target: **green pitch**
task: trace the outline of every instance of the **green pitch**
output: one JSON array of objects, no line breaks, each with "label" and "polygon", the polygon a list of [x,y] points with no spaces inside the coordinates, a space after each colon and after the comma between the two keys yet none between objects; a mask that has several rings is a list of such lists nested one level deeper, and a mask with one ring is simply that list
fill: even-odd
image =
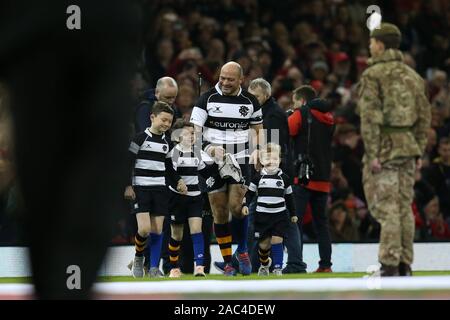
[{"label": "green pitch", "polygon": [[[260,277],[256,274],[252,274],[247,276],[238,275],[234,277],[226,277],[222,275],[215,274],[211,275],[207,275],[207,277],[194,277],[193,275],[189,274],[184,275],[180,278],[173,279],[168,277],[160,279],[154,279],[146,277],[144,278],[136,279],[131,276],[121,276],[99,277],[98,282],[129,282],[152,281],[163,281],[186,280],[196,280],[200,281],[207,280],[224,280],[228,281],[239,280],[253,280],[282,279],[302,279],[325,278],[360,278],[368,274],[361,272],[354,272],[352,273],[317,273],[295,274],[288,274],[281,276],[272,275],[265,277]],[[31,283],[31,278],[27,277],[0,277],[0,283]],[[414,271],[414,276],[439,276],[450,275],[450,270],[445,271]]]},{"label": "green pitch", "polygon": [[[367,273],[359,272],[354,272],[352,273],[317,273],[295,274],[288,274],[281,276],[271,275],[264,277],[258,276],[257,274],[253,274],[246,276],[238,275],[234,277],[226,277],[223,275],[213,274],[206,277],[194,277],[192,274],[184,275],[180,278],[163,278],[158,279],[146,278],[136,279],[131,276],[100,277],[98,281],[107,282],[150,281],[162,281],[185,280],[225,280],[229,281],[238,280],[252,280],[283,279],[301,279],[324,278],[359,278],[367,275]],[[414,272],[414,276],[450,275],[450,270],[448,271],[420,271]]]}]

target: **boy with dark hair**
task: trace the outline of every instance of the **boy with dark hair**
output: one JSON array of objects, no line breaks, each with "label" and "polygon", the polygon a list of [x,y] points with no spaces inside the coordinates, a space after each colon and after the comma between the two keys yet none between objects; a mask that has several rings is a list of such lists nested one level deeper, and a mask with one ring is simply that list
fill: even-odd
[{"label": "boy with dark hair", "polygon": [[151,117],[151,126],[134,138],[129,147],[130,165],[133,169],[132,180],[132,186],[128,186],[125,191],[125,198],[134,201],[134,207],[138,228],[135,238],[135,247],[136,251],[132,269],[133,277],[144,277],[144,253],[147,243],[147,239],[150,233],[150,268],[149,273],[150,277],[164,277],[159,268],[162,240],[162,230],[164,218],[168,213],[168,205],[169,193],[166,186],[166,174],[169,179],[176,182],[176,190],[182,193],[187,193],[187,187],[181,178],[174,170],[170,156],[172,145],[170,138],[165,136],[165,132],[170,129],[175,111],[165,102],[156,102],[153,107]]},{"label": "boy with dark hair", "polygon": [[170,155],[174,168],[186,184],[187,188],[187,193],[183,194],[170,185],[171,195],[170,210],[171,236],[168,246],[169,250],[169,258],[171,266],[169,277],[173,278],[177,278],[182,275],[179,263],[179,253],[183,236],[184,223],[188,220],[193,246],[195,265],[194,272],[194,276],[205,277],[204,264],[204,241],[202,231],[203,198],[199,186],[198,172],[199,172],[205,177],[209,176],[210,169],[203,160],[214,162],[202,151],[197,149],[195,145],[194,125],[182,119],[178,119],[173,127],[172,140],[180,142],[171,150]]}]

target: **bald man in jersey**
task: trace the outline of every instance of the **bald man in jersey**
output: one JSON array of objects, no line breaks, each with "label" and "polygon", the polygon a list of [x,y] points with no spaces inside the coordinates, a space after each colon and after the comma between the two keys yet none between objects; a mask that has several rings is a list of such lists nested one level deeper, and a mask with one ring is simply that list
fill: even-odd
[{"label": "bald man in jersey", "polygon": [[[242,66],[235,62],[228,62],[221,69],[218,83],[208,91],[201,95],[194,107],[190,120],[195,126],[197,133],[202,133],[203,140],[202,149],[218,163],[216,172],[206,181],[208,194],[214,218],[214,229],[225,264],[224,275],[233,276],[237,274],[237,270],[232,266],[232,252],[231,248],[232,240],[230,217],[234,218],[234,233],[238,246],[236,255],[239,262],[239,272],[245,275],[251,274],[251,265],[248,253],[247,242],[248,216],[241,215],[242,202],[248,186],[250,172],[249,163],[258,164],[258,141],[262,141],[262,111],[256,98],[241,87],[243,76]],[[237,181],[230,177],[221,177],[219,173],[219,165],[223,162],[225,154],[230,154],[239,165],[242,175],[242,179]],[[250,156],[249,146],[250,141],[254,150]],[[255,133],[255,139],[249,139],[251,133]]]}]

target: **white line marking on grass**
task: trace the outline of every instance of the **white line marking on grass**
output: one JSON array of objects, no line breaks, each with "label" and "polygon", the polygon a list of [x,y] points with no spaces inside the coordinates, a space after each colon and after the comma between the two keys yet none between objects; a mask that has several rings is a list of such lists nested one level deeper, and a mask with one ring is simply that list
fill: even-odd
[{"label": "white line marking on grass", "polygon": [[[403,277],[381,278],[368,277],[364,278],[339,278],[305,279],[249,280],[204,280],[200,281],[190,280],[178,281],[174,280],[168,281],[160,281],[152,282],[148,281],[138,282],[114,282],[96,283],[94,286],[94,292],[100,294],[160,294],[203,293],[262,292],[292,291],[290,292],[331,292],[361,291],[384,290],[405,290],[409,291],[422,290],[450,290],[450,276],[421,276],[417,277]],[[35,292],[32,284],[0,284],[0,295],[31,295]]]},{"label": "white line marking on grass", "polygon": [[0,284],[0,295],[30,295],[34,294],[34,285],[30,284]]},{"label": "white line marking on grass", "polygon": [[354,291],[385,290],[450,290],[450,276],[437,276],[433,277],[403,277],[381,278],[337,278],[315,279],[245,280],[228,281],[214,280],[207,280],[197,281],[193,280],[177,281],[139,282],[119,282],[97,283],[94,288],[97,293],[104,294],[146,294],[169,293],[215,293],[238,292],[271,292],[282,291],[305,292],[324,292],[333,291],[337,292]]}]

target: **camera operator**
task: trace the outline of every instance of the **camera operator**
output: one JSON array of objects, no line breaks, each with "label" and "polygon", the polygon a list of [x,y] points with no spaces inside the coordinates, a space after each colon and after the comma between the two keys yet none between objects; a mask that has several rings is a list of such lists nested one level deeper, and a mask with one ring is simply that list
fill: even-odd
[{"label": "camera operator", "polygon": [[289,132],[294,141],[294,159],[296,159],[294,182],[296,186],[296,205],[299,217],[304,216],[308,202],[312,208],[313,223],[317,236],[320,256],[319,267],[315,272],[331,272],[331,241],[326,213],[327,196],[330,191],[330,175],[332,158],[331,153],[332,138],[335,126],[333,116],[330,111],[331,107],[326,101],[318,98],[315,89],[307,84],[292,91],[295,111],[288,117]]}]

